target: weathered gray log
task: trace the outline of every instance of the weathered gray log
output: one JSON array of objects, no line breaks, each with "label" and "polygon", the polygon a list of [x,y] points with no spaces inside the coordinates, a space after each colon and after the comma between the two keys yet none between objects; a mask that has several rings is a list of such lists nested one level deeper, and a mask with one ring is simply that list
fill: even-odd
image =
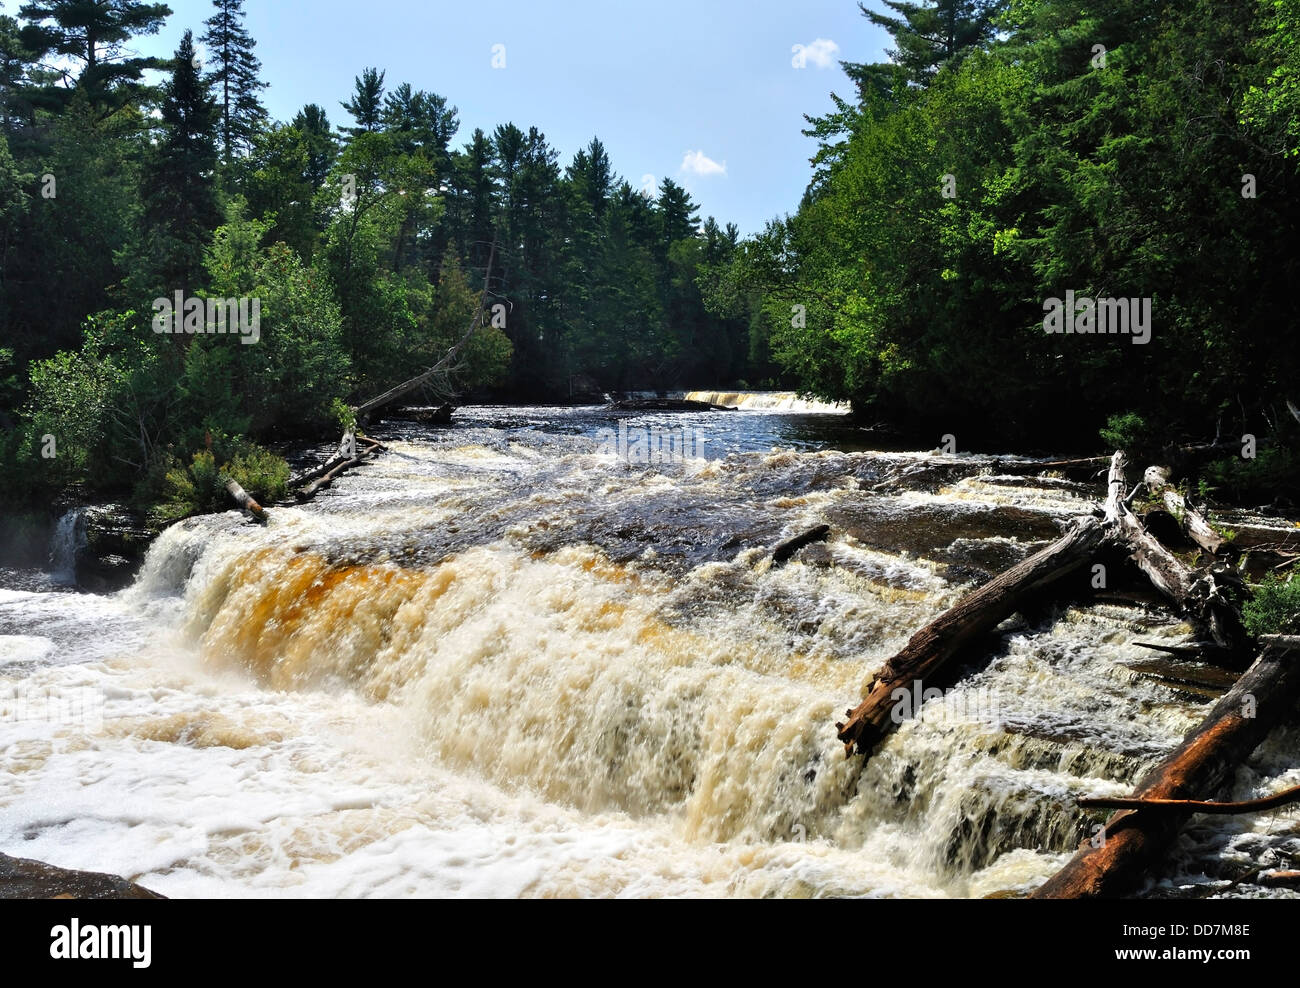
[{"label": "weathered gray log", "polygon": [[856,750],[867,754],[892,727],[893,692],[898,689],[912,690],[914,684],[934,677],[961,648],[1011,615],[1030,594],[1063,577],[1091,560],[1104,539],[1104,526],[1095,517],[1083,516],[1073,519],[1061,538],[979,587],[911,637],[906,646],[889,660],[868,685],[865,699],[847,714],[848,722],[836,724],[839,740],[844,742],[848,756]]},{"label": "weathered gray log", "polygon": [[1122,450],[1113,455],[1108,478],[1109,493],[1105,507],[1105,516],[1113,538],[1129,548],[1131,560],[1148,576],[1154,586],[1172,602],[1184,616],[1208,633],[1219,648],[1221,660],[1233,664],[1248,656],[1249,641],[1236,608],[1223,591],[1214,572],[1194,572],[1147,531],[1138,517],[1129,507],[1123,492],[1127,488],[1126,473],[1127,460]]},{"label": "weathered gray log", "polygon": [[1160,498],[1166,510],[1179,524],[1184,533],[1198,545],[1213,556],[1218,554],[1226,540],[1217,532],[1200,511],[1188,505],[1182,494],[1170,484],[1170,472],[1167,467],[1149,466],[1145,472],[1144,479],[1150,493]]},{"label": "weathered gray log", "polygon": [[329,488],[337,477],[379,452],[386,452],[387,448],[377,441],[366,437],[358,437],[350,430],[345,433],[338,452],[320,467],[306,473],[292,484],[298,486],[295,495],[298,501],[304,502],[309,500],[322,490]]},{"label": "weathered gray log", "polygon": [[264,522],[268,520],[267,514],[260,504],[253,498],[232,478],[227,478],[225,487],[240,508],[247,511],[258,520]]},{"label": "weathered gray log", "polygon": [[[1270,645],[1184,741],[1140,780],[1135,790],[1134,799],[1195,799],[1226,794],[1238,765],[1262,742],[1273,726],[1290,712],[1300,694],[1300,662],[1291,648]],[[1030,898],[1098,898],[1122,896],[1135,890],[1160,861],[1193,811],[1179,808],[1157,809],[1125,809],[1110,817],[1100,834],[1101,840],[1085,839],[1077,852],[1061,870],[1031,894]]]}]

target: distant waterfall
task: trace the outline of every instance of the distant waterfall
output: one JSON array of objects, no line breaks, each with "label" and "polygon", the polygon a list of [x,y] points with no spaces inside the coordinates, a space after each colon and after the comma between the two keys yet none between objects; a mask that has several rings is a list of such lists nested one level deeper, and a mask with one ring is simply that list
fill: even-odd
[{"label": "distant waterfall", "polygon": [[686,394],[686,399],[749,410],[807,413],[845,413],[851,410],[847,403],[826,403],[801,399],[793,392],[742,392],[738,393],[703,391],[693,391]]},{"label": "distant waterfall", "polygon": [[85,508],[75,508],[66,512],[57,522],[49,544],[49,559],[51,571],[54,577],[62,583],[76,584],[76,553],[87,544],[85,513]]}]

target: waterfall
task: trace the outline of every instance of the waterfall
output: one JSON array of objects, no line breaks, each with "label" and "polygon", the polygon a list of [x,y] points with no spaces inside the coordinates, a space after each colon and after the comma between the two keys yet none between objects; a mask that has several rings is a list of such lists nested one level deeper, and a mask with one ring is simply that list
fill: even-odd
[{"label": "waterfall", "polygon": [[693,391],[686,395],[687,400],[700,401],[747,410],[804,413],[845,413],[851,410],[847,403],[827,403],[799,398],[794,392],[735,392]]},{"label": "waterfall", "polygon": [[[691,470],[680,464],[631,464],[602,454],[594,432],[609,425],[586,409],[491,413],[470,409],[468,429],[415,432],[317,504],[276,507],[265,527],[227,511],[172,524],[154,542],[134,587],[114,595],[9,593],[0,661],[0,699],[22,696],[25,720],[0,720],[0,845],[40,859],[127,874],[166,895],[1018,896],[1047,878],[1098,822],[1071,802],[1076,794],[1121,795],[1183,737],[1225,687],[1213,670],[1148,654],[1133,639],[1179,642],[1186,627],[1125,603],[1087,600],[1001,627],[953,680],[914,689],[900,723],[868,761],[846,758],[833,726],[878,668],[974,583],[1012,565],[1093,501],[1096,485],[996,471],[992,457],[786,449],[736,453]],[[1201,822],[1170,864],[1172,884],[1193,884],[1294,839],[1294,826],[1267,815]],[[1233,791],[1241,799],[1282,788],[1294,766],[1294,731],[1262,745]],[[774,415],[710,415],[720,443],[836,423]],[[87,521],[77,510],[60,519],[51,547],[52,564],[70,580]],[[769,547],[822,522],[832,536],[773,569]]]},{"label": "waterfall", "polygon": [[48,555],[51,573],[57,581],[72,585],[76,585],[76,559],[78,551],[87,545],[85,509],[80,507],[68,510],[60,517],[51,536]]}]

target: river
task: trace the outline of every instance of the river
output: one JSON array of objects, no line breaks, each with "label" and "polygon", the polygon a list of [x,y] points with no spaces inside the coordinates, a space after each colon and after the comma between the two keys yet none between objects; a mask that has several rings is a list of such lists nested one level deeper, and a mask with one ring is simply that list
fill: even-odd
[{"label": "river", "polygon": [[[1056,870],[1093,825],[1068,799],[1073,794],[1119,795],[1193,726],[1227,680],[1210,668],[1157,660],[1133,640],[1181,642],[1187,627],[1123,600],[1066,607],[1010,622],[955,683],[892,734],[869,761],[846,759],[833,727],[879,665],[968,588],[1055,537],[1057,521],[1088,510],[1097,488],[1057,477],[1000,474],[989,456],[874,451],[846,417],[807,407],[613,417],[602,408],[462,408],[450,429],[399,423],[376,430],[390,450],[304,507],[275,507],[265,528],[230,512],[174,524],[153,545],[135,585],[112,596],[81,593],[33,571],[0,574],[0,851],[67,867],[116,872],[168,896],[801,896],[952,897],[1024,894]],[[1296,809],[1247,817],[1196,818],[1155,895],[1300,851]],[[1275,733],[1237,778],[1238,799],[1298,783],[1295,728]],[[766,551],[784,538],[824,521],[833,537],[774,569]]]}]

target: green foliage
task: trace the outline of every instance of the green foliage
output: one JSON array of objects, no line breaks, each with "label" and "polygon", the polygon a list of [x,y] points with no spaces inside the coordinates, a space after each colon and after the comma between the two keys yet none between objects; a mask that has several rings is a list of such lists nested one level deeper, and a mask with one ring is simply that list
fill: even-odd
[{"label": "green foliage", "polygon": [[214,65],[206,80],[216,93],[221,115],[221,143],[224,160],[228,163],[240,152],[248,149],[267,119],[267,113],[257,94],[268,85],[259,79],[260,62],[253,53],[256,43],[244,26],[243,0],[212,0],[217,12],[204,22],[206,30],[200,40],[211,54]]},{"label": "green foliage", "polygon": [[[231,506],[226,481],[231,478],[260,503],[269,504],[285,497],[290,474],[288,463],[280,457],[252,443],[223,436],[213,441],[213,449],[203,449],[194,453],[187,467],[169,458],[158,492],[161,500],[158,509],[161,519],[170,520],[194,514],[226,510]],[[229,452],[229,459],[217,465],[223,449]]]},{"label": "green foliage", "polygon": [[1300,634],[1300,581],[1292,577],[1285,580],[1269,573],[1263,581],[1253,588],[1253,597],[1243,606],[1243,619],[1249,633],[1253,636],[1265,634]]},{"label": "green foliage", "polygon": [[143,293],[167,294],[176,290],[193,292],[201,278],[204,248],[221,218],[215,181],[219,111],[212,99],[210,85],[194,64],[195,51],[191,32],[186,31],[173,59],[171,79],[164,85],[161,109],[161,138],[146,159],[143,198],[143,235],[132,264],[131,285]]},{"label": "green foliage", "polygon": [[1141,457],[1142,453],[1152,449],[1154,445],[1152,431],[1143,417],[1134,411],[1109,416],[1106,426],[1099,430],[1100,438],[1107,448],[1113,450],[1125,450],[1131,456]]},{"label": "green foliage", "polygon": [[1278,445],[1258,448],[1255,458],[1232,456],[1211,462],[1204,469],[1205,476],[1217,491],[1237,501],[1250,501],[1259,502],[1271,500],[1278,491],[1295,491],[1300,488],[1300,455],[1287,446]]},{"label": "green foliage", "polygon": [[[756,337],[800,388],[892,420],[920,435],[961,430],[984,448],[1030,444],[1059,449],[1094,443],[1109,416],[1126,409],[1150,426],[1145,440],[1267,432],[1300,372],[1291,326],[1292,287],[1300,271],[1290,232],[1300,220],[1295,39],[1300,0],[1223,5],[1210,2],[1030,0],[1008,4],[991,31],[998,5],[941,2],[885,4],[900,16],[863,11],[894,33],[899,67],[846,65],[859,85],[856,103],[836,97],[834,113],[808,120],[819,145],[812,181],[797,213],[741,245],[730,262],[737,295],[759,294]],[[1042,325],[1045,301],[1071,292],[1082,298],[1152,299],[1152,338],[1138,346],[1126,335],[1048,335]]]}]

